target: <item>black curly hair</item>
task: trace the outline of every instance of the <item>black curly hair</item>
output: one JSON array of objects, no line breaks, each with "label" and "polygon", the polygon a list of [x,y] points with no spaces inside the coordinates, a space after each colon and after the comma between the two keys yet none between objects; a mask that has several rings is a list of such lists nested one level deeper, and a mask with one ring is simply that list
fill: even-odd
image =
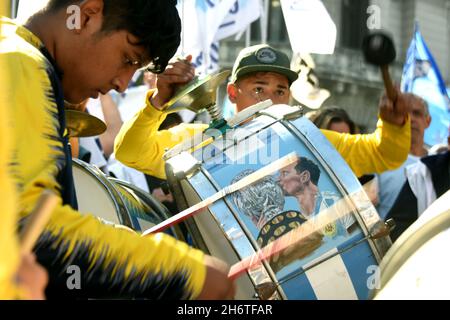
[{"label": "black curly hair", "polygon": [[298,173],[302,173],[304,171],[308,171],[310,174],[310,178],[311,182],[315,185],[317,185],[320,177],[321,172],[318,165],[316,163],[309,159],[305,157],[300,157],[295,169]]},{"label": "black curly hair", "polygon": [[[104,19],[101,32],[110,32],[124,30],[129,32],[139,40],[136,44],[145,47],[151,64],[147,69],[154,73],[159,73],[163,71],[167,65],[169,60],[173,57],[181,41],[181,21],[176,8],[177,0],[103,0],[104,5],[103,12]],[[80,2],[72,0],[50,0],[44,10],[50,12],[54,12]]]}]

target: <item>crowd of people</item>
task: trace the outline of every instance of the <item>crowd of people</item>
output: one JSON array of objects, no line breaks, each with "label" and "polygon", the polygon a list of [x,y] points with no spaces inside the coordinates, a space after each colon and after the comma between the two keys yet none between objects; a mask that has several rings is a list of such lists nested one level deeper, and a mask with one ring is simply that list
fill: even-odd
[{"label": "crowd of people", "polygon": [[[189,123],[177,114],[168,116],[163,111],[164,106],[176,93],[177,88],[193,80],[196,72],[189,55],[183,59],[172,59],[180,43],[181,26],[174,0],[148,0],[144,1],[102,0],[73,1],[69,0],[50,0],[45,8],[34,15],[22,26],[3,16],[0,21],[0,63],[3,89],[0,95],[0,162],[1,204],[0,299],[78,298],[215,299],[232,299],[237,285],[227,278],[229,267],[226,263],[164,233],[146,237],[103,223],[94,216],[79,213],[72,172],[72,157],[79,157],[102,168],[105,173],[128,181],[149,192],[176,211],[174,200],[163,185],[166,177],[163,155],[166,150],[206,129],[209,124]],[[400,225],[394,239],[403,231],[438,197],[450,188],[449,151],[430,156],[423,140],[424,131],[432,120],[425,101],[419,97],[397,91],[397,100],[392,102],[385,95],[380,98],[377,128],[373,133],[361,134],[346,112],[338,108],[324,108],[309,117],[340,154],[357,177],[369,176],[378,181],[378,209],[383,219],[393,217]],[[245,48],[237,56],[227,88],[228,97],[239,112],[263,100],[271,99],[274,104],[290,104],[290,87],[299,75],[290,68],[290,59],[285,53],[269,45],[262,44]],[[317,186],[320,174],[310,160],[301,157],[296,164],[280,172],[279,181],[285,194],[295,197],[306,220],[321,211],[315,200],[320,193]],[[17,233],[26,223],[41,194],[48,189],[58,193],[60,200],[37,243],[31,256],[21,256]],[[93,114],[100,111],[109,129],[101,137],[85,139],[69,138],[65,122],[66,103]],[[157,76],[145,72],[146,84],[139,90],[136,109],[125,114],[124,107],[129,83],[137,71],[144,67]],[[66,285],[67,267],[75,264],[81,268],[81,290],[69,290]],[[76,1],[80,8],[80,27],[74,29],[66,28],[66,7]],[[344,229],[349,229],[355,220],[340,221]]]}]

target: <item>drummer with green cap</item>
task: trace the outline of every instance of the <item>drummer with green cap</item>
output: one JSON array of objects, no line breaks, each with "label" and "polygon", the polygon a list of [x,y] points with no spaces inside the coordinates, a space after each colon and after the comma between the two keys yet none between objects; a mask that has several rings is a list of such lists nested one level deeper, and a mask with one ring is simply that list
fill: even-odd
[{"label": "drummer with green cap", "polygon": [[[115,141],[116,158],[126,165],[159,178],[165,179],[163,153],[168,149],[208,127],[203,124],[182,124],[168,130],[158,131],[159,124],[166,118],[162,110],[164,104],[172,98],[177,85],[187,84],[194,76],[194,69],[189,58],[182,61],[178,60],[169,64],[164,73],[157,76],[156,89],[148,92],[146,106],[135,115],[131,120],[124,124]],[[410,119],[408,113],[408,107],[402,92],[398,92],[398,97],[395,103],[383,96],[379,105],[379,119],[376,130],[370,134],[343,134],[326,130],[321,130],[350,166],[356,176],[377,172],[379,173],[399,167],[406,159],[410,145]],[[290,69],[290,59],[285,53],[266,44],[245,47],[238,55],[233,68],[230,81],[227,86],[227,91],[230,101],[235,104],[238,112],[267,99],[271,99],[274,104],[288,104],[290,100],[290,86],[298,77],[297,73]]]}]

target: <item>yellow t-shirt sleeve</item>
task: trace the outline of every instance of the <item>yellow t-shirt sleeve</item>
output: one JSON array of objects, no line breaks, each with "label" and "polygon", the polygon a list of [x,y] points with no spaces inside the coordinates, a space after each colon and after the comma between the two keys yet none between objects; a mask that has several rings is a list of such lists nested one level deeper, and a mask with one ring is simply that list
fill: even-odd
[{"label": "yellow t-shirt sleeve", "polygon": [[149,90],[146,99],[145,105],[131,120],[124,123],[115,140],[115,146],[114,150],[116,159],[128,166],[145,173],[162,179],[166,179],[165,170],[165,163],[163,156],[167,149],[171,148],[185,140],[204,130],[208,126],[204,124],[182,124],[167,130],[157,130],[166,117],[166,114],[153,107],[149,99],[153,94],[154,90]]},{"label": "yellow t-shirt sleeve", "polygon": [[[163,233],[143,237],[137,233],[110,225],[106,225],[90,214],[82,215],[68,206],[59,205],[54,212],[44,233],[43,239],[50,239],[59,249],[59,254],[63,260],[68,259],[77,259],[76,256],[89,256],[90,270],[113,270],[106,282],[113,284],[118,283],[134,283],[133,287],[140,287],[143,292],[168,285],[177,277],[183,280],[175,289],[184,292],[185,298],[196,298],[202,290],[206,275],[206,268],[204,264],[204,252],[189,247],[186,243],[179,241]],[[146,287],[145,283],[150,283],[151,279],[156,287]],[[80,248],[80,244],[84,244],[84,250]],[[39,245],[43,245],[42,241]]]},{"label": "yellow t-shirt sleeve", "polygon": [[[0,51],[0,86],[4,94],[0,93],[0,295],[0,300],[6,300],[20,298],[19,289],[14,281],[19,263],[19,248],[17,238],[17,200],[9,165],[12,159],[11,138],[11,134],[8,123],[11,119],[8,111],[11,106],[8,98],[4,93],[9,91],[11,84],[7,70],[7,63]],[[0,23],[0,35],[2,26]]]},{"label": "yellow t-shirt sleeve", "polygon": [[393,125],[380,119],[377,124],[377,129],[371,134],[358,134],[354,135],[348,134],[341,134],[333,131],[325,130],[320,130],[334,146],[351,168],[357,177],[365,174],[378,173],[398,168],[407,158],[410,149],[411,137],[410,119],[409,115],[406,123],[402,126]]}]

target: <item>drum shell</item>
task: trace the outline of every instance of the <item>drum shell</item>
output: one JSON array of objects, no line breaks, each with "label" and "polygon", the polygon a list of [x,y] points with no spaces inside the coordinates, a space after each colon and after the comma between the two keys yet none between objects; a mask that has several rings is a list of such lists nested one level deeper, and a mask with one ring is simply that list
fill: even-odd
[{"label": "drum shell", "polygon": [[[96,167],[77,159],[73,159],[73,170],[74,180],[78,203],[80,212],[92,214],[99,218],[106,223],[118,224],[126,226],[138,232],[142,232],[155,225],[167,219],[170,215],[168,210],[157,200],[148,193],[124,181],[107,176]],[[185,240],[184,233],[176,226],[166,232],[180,240]]]},{"label": "drum shell", "polygon": [[[249,169],[256,170],[266,165],[261,157],[251,164],[249,160],[258,148],[259,139],[262,145],[278,140],[279,144],[277,159],[293,151],[302,156],[306,156],[317,162],[322,172],[322,177],[340,197],[348,199],[352,204],[357,228],[348,237],[344,237],[333,247],[320,246],[309,259],[302,260],[302,265],[291,272],[281,276],[273,271],[269,263],[264,263],[259,270],[251,271],[238,287],[245,299],[251,298],[257,286],[265,282],[282,283],[272,298],[303,299],[369,299],[370,285],[369,283],[374,270],[390,245],[390,240],[386,238],[375,241],[366,239],[372,227],[381,221],[379,216],[367,197],[363,192],[360,184],[345,162],[323,135],[309,120],[302,118],[288,120],[269,114],[258,117],[241,128],[246,130],[241,136],[230,143],[224,141],[230,139],[224,136],[222,142],[218,138],[214,144],[197,150],[193,155],[199,164],[197,169],[182,173],[177,166],[179,159],[174,158],[167,161],[167,176],[177,201],[187,207],[199,202],[232,183],[232,179],[239,173]],[[232,264],[254,253],[259,248],[257,244],[257,235],[251,221],[234,202],[231,195],[213,204],[207,211],[194,217],[191,222],[200,231],[196,236],[204,238],[199,241],[206,244],[206,250]],[[244,147],[244,141],[252,137],[258,137]],[[283,209],[292,209],[292,198],[289,202]],[[319,181],[319,188],[326,184]],[[249,289],[249,281],[253,287]],[[260,138],[265,135],[268,139]],[[235,158],[230,160],[234,153]],[[288,278],[294,274],[293,279]]]}]

